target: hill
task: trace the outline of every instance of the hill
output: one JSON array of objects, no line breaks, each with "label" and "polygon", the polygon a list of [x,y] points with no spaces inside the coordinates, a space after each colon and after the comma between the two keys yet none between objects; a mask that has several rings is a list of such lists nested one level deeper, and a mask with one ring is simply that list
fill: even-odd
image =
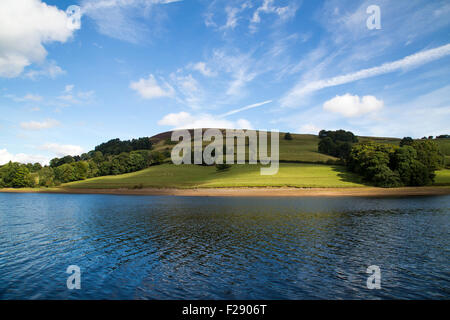
[{"label": "hill", "polygon": [[[133,189],[146,188],[202,188],[225,187],[357,187],[369,186],[362,182],[360,177],[346,171],[344,167],[335,163],[338,159],[328,155],[318,153],[317,148],[319,140],[318,135],[304,134],[291,134],[293,140],[284,140],[284,133],[280,133],[280,169],[277,175],[271,176],[260,176],[260,166],[250,165],[233,165],[230,170],[218,173],[214,167],[191,165],[184,165],[176,166],[168,163],[151,167],[140,171],[121,175],[100,177],[64,184],[64,188],[90,189],[127,188]],[[154,136],[150,138],[154,151],[170,151],[175,145],[170,139],[172,132],[168,131]],[[372,140],[377,142],[397,145],[401,142],[399,138],[371,137],[358,137],[361,142]],[[442,170],[437,172],[436,185],[450,185],[450,170]],[[450,139],[435,139],[442,151],[450,163]]]},{"label": "hill", "polygon": [[[284,137],[285,133],[280,132],[280,142],[279,149],[281,162],[293,162],[316,163],[326,163],[330,160],[334,161],[338,160],[337,158],[327,155],[319,153],[317,150],[319,139],[317,135],[309,134],[291,134],[293,140],[285,140]],[[169,151],[173,148],[174,144],[169,142],[171,137],[172,131],[168,131],[156,135],[150,138],[155,151]],[[399,145],[401,140],[400,138],[387,137],[378,137],[358,136],[359,142],[373,141],[375,142],[395,145]],[[437,143],[446,159],[446,164],[450,164],[450,138],[446,138],[442,139],[434,139],[433,141]],[[191,136],[193,136],[193,130],[190,130]]]}]

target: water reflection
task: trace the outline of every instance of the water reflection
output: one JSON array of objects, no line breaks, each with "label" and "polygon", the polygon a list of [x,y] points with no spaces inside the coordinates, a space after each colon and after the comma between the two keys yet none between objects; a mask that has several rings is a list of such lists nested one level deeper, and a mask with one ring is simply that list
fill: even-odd
[{"label": "water reflection", "polygon": [[[184,299],[240,299],[371,298],[449,298],[449,231],[450,197],[429,197],[385,199],[370,198],[209,198],[88,195],[0,194],[0,298],[7,298]],[[82,291],[70,291],[65,288],[65,270],[72,263],[82,268]],[[365,285],[367,277],[366,268],[374,263],[382,269],[382,290],[368,290]]]}]

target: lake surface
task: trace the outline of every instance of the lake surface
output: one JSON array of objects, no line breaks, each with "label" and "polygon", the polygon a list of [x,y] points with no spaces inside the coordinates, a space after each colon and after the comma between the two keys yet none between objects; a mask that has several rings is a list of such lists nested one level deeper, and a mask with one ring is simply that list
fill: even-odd
[{"label": "lake surface", "polygon": [[[450,196],[402,198],[235,198],[45,194],[0,194],[0,299],[394,299],[450,299]],[[66,269],[70,264],[81,267],[81,290],[68,290]],[[368,290],[366,268],[375,264],[381,269],[381,289]]]}]

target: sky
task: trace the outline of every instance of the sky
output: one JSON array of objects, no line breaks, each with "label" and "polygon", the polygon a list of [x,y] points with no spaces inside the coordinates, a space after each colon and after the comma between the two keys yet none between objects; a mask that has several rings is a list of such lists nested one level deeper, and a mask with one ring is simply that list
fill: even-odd
[{"label": "sky", "polygon": [[[9,161],[48,163],[51,158],[91,151],[96,145],[114,138],[127,139],[149,136],[176,128],[234,128],[288,131],[294,133],[317,133],[322,129],[346,129],[359,135],[393,137],[419,137],[450,133],[450,2],[421,0],[320,1],[306,0],[77,0],[70,1],[29,0],[0,0],[0,165]],[[379,15],[368,7],[379,7]]]}]

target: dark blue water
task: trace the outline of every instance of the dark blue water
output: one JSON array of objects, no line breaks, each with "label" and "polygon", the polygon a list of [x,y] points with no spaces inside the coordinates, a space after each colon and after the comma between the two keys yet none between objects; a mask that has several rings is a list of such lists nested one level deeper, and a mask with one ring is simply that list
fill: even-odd
[{"label": "dark blue water", "polygon": [[[0,194],[0,299],[323,299],[450,299],[450,197],[380,198],[225,198],[141,196],[28,194]],[[68,290],[66,269],[69,265],[78,265],[81,269],[81,290]],[[381,269],[381,290],[368,290],[366,268],[377,264]]]}]

